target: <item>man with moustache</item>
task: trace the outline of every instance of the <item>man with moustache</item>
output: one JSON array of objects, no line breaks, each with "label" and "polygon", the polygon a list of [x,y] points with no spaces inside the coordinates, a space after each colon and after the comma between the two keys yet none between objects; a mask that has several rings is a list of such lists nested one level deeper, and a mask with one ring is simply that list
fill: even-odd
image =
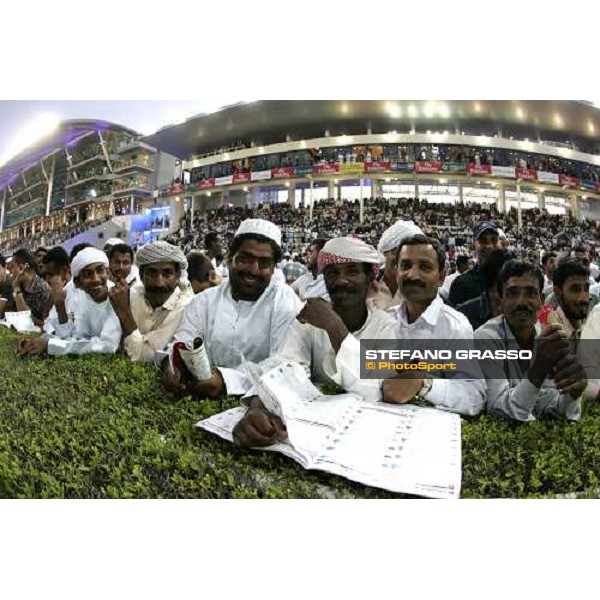
[{"label": "man with moustache", "polygon": [[[466,317],[444,303],[437,291],[445,276],[445,251],[437,240],[421,235],[415,235],[403,240],[399,248],[397,262],[398,287],[403,299],[402,303],[388,311],[396,320],[396,337],[400,340],[405,340],[410,347],[410,340],[419,340],[415,347],[423,348],[423,340],[435,340],[435,348],[441,350],[453,348],[458,344],[462,347],[472,346],[473,330]],[[466,415],[478,415],[483,408],[485,397],[485,380],[476,361],[457,363],[456,370],[436,372],[435,378],[414,371],[402,372],[394,379],[386,379],[383,384],[383,401],[400,404],[418,399],[427,401],[437,408]]]},{"label": "man with moustache", "polygon": [[542,307],[543,276],[539,267],[523,261],[511,260],[504,265],[499,276],[498,291],[501,298],[502,315],[490,320],[475,332],[475,339],[491,350],[529,350],[534,354],[532,359],[509,359],[502,361],[482,360],[482,366],[487,382],[486,412],[494,416],[504,417],[523,422],[530,421],[543,414],[547,414],[577,421],[581,416],[581,396],[587,384],[587,378],[581,365],[572,352],[562,326],[558,324],[550,324],[542,328],[537,321],[537,312]]},{"label": "man with moustache", "polygon": [[291,324],[302,307],[301,302],[291,288],[273,277],[275,266],[281,259],[281,230],[274,223],[261,219],[248,219],[241,223],[233,239],[229,253],[229,275],[220,285],[205,290],[193,298],[187,306],[173,340],[175,342],[183,342],[191,346],[197,337],[203,340],[210,364],[214,367],[212,376],[205,380],[195,379],[190,373],[171,368],[168,360],[163,360],[163,386],[176,395],[192,394],[201,398],[227,395],[243,395],[251,388],[242,366],[242,358],[255,363],[261,362],[281,346]]},{"label": "man with moustache", "polygon": [[[323,275],[331,303],[315,298],[309,299],[290,329],[281,350],[261,364],[263,372],[283,362],[295,362],[302,365],[315,383],[331,382],[340,386],[346,391],[355,393],[369,400],[381,400],[381,380],[360,379],[360,339],[373,340],[394,337],[394,319],[386,313],[373,308],[367,301],[368,291],[379,270],[381,255],[372,247],[356,238],[336,238],[326,243],[319,255],[318,271]],[[245,415],[235,427],[233,433],[234,440],[241,446],[264,446],[273,444],[281,437],[285,437],[285,432],[279,417],[268,412],[257,395],[245,399],[249,406]]]},{"label": "man with moustache", "polygon": [[119,319],[123,334],[123,346],[126,354],[133,361],[154,362],[156,352],[165,348],[179,325],[184,309],[194,295],[187,278],[186,271],[188,264],[183,252],[177,247],[161,240],[144,245],[136,254],[135,259],[142,285],[137,285],[130,289],[125,279],[119,279],[109,294],[110,301]]},{"label": "man with moustache", "polygon": [[113,353],[118,349],[121,337],[121,329],[119,320],[113,309],[109,300],[109,287],[113,286],[108,280],[108,258],[105,253],[94,248],[84,248],[74,259],[71,264],[71,271],[75,285],[83,292],[77,301],[73,320],[59,326],[55,335],[48,338],[29,338],[22,340],[19,345],[19,355],[23,357],[28,356],[37,356],[47,353],[52,356],[94,353],[104,354]]}]

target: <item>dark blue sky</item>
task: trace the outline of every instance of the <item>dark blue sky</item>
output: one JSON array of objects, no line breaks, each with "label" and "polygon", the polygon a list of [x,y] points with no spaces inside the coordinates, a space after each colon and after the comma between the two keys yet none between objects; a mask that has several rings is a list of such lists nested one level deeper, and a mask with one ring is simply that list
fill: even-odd
[{"label": "dark blue sky", "polygon": [[56,100],[0,101],[0,165],[4,162],[21,149],[19,142],[24,130],[31,129],[30,125],[38,119],[40,114],[50,113],[56,115],[60,120],[82,118],[108,120],[146,134],[150,133],[165,125],[202,112],[212,112],[225,105],[232,104],[239,100],[229,98],[224,100],[210,99],[201,101],[149,100],[97,100]]}]

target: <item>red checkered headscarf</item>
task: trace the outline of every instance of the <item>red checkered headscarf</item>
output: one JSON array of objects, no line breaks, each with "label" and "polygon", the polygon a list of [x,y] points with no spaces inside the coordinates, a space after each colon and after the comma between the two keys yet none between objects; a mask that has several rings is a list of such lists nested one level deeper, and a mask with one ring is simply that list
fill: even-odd
[{"label": "red checkered headscarf", "polygon": [[353,263],[367,263],[372,265],[373,275],[375,279],[379,271],[380,267],[384,262],[384,257],[372,246],[355,237],[340,237],[328,241],[318,255],[318,272],[323,273],[325,267],[332,264]]}]

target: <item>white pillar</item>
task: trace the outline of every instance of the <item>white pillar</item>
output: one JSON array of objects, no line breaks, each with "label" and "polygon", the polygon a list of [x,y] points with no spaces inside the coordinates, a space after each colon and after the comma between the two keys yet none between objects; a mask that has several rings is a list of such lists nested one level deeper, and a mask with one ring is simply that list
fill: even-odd
[{"label": "white pillar", "polygon": [[522,228],[522,215],[521,194],[521,189],[519,180],[517,180],[517,187],[516,185],[517,190],[518,210],[518,231],[520,232]]},{"label": "white pillar", "polygon": [[359,223],[362,225],[364,221],[364,208],[363,187],[363,180],[362,175],[359,179],[360,186],[359,197],[359,204],[360,208],[359,213]]},{"label": "white pillar", "polygon": [[309,207],[309,217],[312,222],[313,216],[313,207],[314,203],[313,186],[313,181],[312,177],[310,181],[310,185],[309,202],[310,202]]},{"label": "white pillar", "polygon": [[51,202],[51,198],[53,189],[53,185],[55,165],[55,156],[52,160],[52,166],[49,178],[47,195],[46,202],[46,213],[45,211],[46,217],[50,215]]},{"label": "white pillar", "polygon": [[135,200],[134,196],[131,196],[130,199],[130,214],[133,215],[135,210]]},{"label": "white pillar", "polygon": [[6,200],[7,190],[5,187],[2,201],[0,215],[0,233],[4,231],[5,208]]},{"label": "white pillar", "polygon": [[545,209],[545,198],[544,193],[542,190],[538,190],[538,208],[541,210]]},{"label": "white pillar", "polygon": [[570,201],[571,211],[573,216],[578,219],[580,218],[580,205],[579,200],[577,194],[572,194],[570,197]]},{"label": "white pillar", "polygon": [[334,186],[335,188],[334,181],[330,179],[329,181],[328,179],[328,198],[333,199],[331,198],[335,198],[335,191]]},{"label": "white pillar", "polygon": [[458,184],[459,201],[462,205],[463,201],[463,186],[462,181],[459,181]]},{"label": "white pillar", "polygon": [[291,183],[289,185],[287,199],[287,204],[293,207],[295,206],[295,185]]},{"label": "white pillar", "polygon": [[499,212],[504,213],[506,213],[506,204],[505,185],[501,183],[499,186],[498,204],[498,208]]}]

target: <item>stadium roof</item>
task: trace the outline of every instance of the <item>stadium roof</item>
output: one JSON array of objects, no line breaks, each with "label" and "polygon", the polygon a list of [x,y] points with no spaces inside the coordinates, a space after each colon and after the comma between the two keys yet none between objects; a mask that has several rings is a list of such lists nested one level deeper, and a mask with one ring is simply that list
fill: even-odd
[{"label": "stadium roof", "polygon": [[93,131],[104,131],[113,130],[122,131],[134,136],[139,136],[140,134],[128,128],[110,122],[98,120],[66,120],[61,122],[51,134],[45,136],[15,156],[6,163],[0,167],[0,191],[17,176],[36,164],[45,157],[69,145],[74,144],[77,140]]},{"label": "stadium roof", "polygon": [[303,139],[323,136],[323,130],[329,130],[332,136],[363,132],[369,127],[376,133],[410,127],[415,124],[433,129],[452,129],[466,123],[491,123],[498,126],[508,125],[542,131],[550,131],[600,141],[600,110],[590,103],[582,101],[474,100],[447,101],[371,100],[264,100],[248,103],[239,103],[222,109],[214,113],[194,116],[182,123],[166,127],[144,138],[147,143],[183,159],[222,147],[233,146],[237,140],[266,144],[283,140],[287,134],[293,139]]}]

